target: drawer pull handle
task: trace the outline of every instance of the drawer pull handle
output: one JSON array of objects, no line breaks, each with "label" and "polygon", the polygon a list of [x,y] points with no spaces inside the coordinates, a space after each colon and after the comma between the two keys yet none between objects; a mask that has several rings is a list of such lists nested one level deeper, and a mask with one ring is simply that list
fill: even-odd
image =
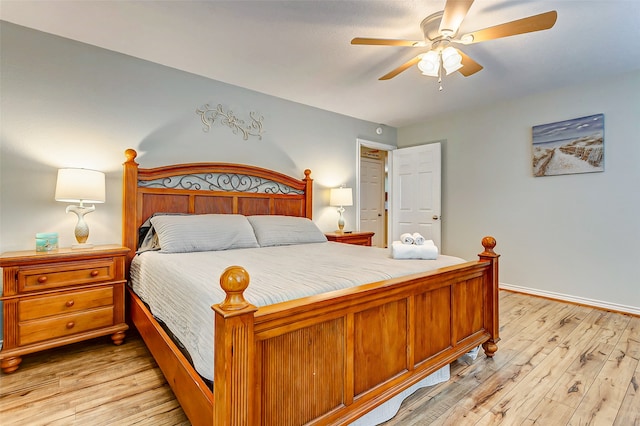
[{"label": "drawer pull handle", "polygon": [[72,321],[71,321],[67,323],[66,326],[67,329],[72,329],[75,325],[76,324]]},{"label": "drawer pull handle", "polygon": [[47,276],[42,276],[38,277],[37,281],[39,282],[37,283],[43,284],[48,280]]},{"label": "drawer pull handle", "polygon": [[95,277],[99,275],[99,271],[97,270],[92,270],[90,274],[92,276],[90,277]]},{"label": "drawer pull handle", "polygon": [[72,307],[74,304],[74,300],[70,300],[68,301],[67,301],[65,305],[68,307]]}]

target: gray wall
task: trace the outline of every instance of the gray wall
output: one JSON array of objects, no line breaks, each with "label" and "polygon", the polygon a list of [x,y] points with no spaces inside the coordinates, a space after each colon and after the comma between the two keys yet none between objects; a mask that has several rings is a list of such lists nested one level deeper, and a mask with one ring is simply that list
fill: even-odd
[{"label": "gray wall", "polygon": [[[494,235],[499,243],[495,250],[501,254],[500,282],[549,296],[566,296],[570,300],[592,303],[640,313],[640,273],[637,268],[640,257],[640,96],[640,71],[587,85],[573,87],[440,117],[398,130],[398,146],[403,147],[439,140],[446,140],[443,144],[443,238],[446,253],[473,259],[478,250],[476,242],[485,235]],[[603,112],[605,123],[605,172],[598,173],[537,177],[532,176],[532,126],[590,115]]]},{"label": "gray wall", "polygon": [[[107,173],[107,202],[85,217],[90,229],[89,243],[121,243],[121,168],[126,148],[135,148],[139,154],[137,161],[144,167],[173,163],[211,161],[252,164],[302,178],[304,169],[311,169],[314,182],[314,221],[325,231],[336,229],[337,211],[328,205],[328,188],[342,185],[355,186],[356,139],[361,138],[396,146],[396,130],[388,127],[380,137],[374,132],[379,123],[372,123],[288,101],[208,79],[113,52],[0,21],[0,121],[0,252],[35,248],[34,234],[38,232],[59,232],[61,246],[68,246],[75,242],[73,234],[77,216],[65,213],[66,204],[54,201],[57,168],[78,167],[97,169]],[[256,111],[264,117],[264,133],[261,141],[252,136],[246,141],[221,124],[206,133],[195,109],[207,103],[214,107],[219,104],[240,118],[249,121],[249,112]],[[355,208],[345,211],[347,222],[355,223]]]},{"label": "gray wall", "polygon": [[[91,233],[88,241],[95,243],[119,243],[121,238],[121,166],[126,148],[137,149],[140,166],[149,167],[170,163],[212,161],[252,164],[302,178],[304,169],[311,169],[315,184],[314,218],[323,230],[334,230],[337,217],[336,209],[328,207],[328,188],[342,184],[355,185],[356,139],[361,138],[396,145],[396,130],[388,127],[380,137],[375,132],[378,123],[371,123],[251,91],[88,45],[3,22],[1,26],[1,98],[0,251],[28,249],[34,247],[34,234],[38,232],[59,232],[61,245],[67,246],[74,242],[75,214],[65,214],[66,205],[53,200],[57,169],[63,167],[82,167],[107,172],[107,201],[86,217]],[[249,122],[249,112],[256,111],[264,117],[264,133],[261,141],[252,136],[246,141],[227,126],[217,124],[207,133],[195,109],[207,103],[214,107],[218,104]],[[354,223],[354,208],[345,213],[349,222]]]}]

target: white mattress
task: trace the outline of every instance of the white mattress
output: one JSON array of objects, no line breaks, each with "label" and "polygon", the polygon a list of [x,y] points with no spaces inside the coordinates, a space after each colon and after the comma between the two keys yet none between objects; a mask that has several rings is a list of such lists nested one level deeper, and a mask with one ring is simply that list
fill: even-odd
[{"label": "white mattress", "polygon": [[224,300],[225,294],[219,285],[219,278],[226,267],[233,265],[243,266],[250,275],[250,284],[244,296],[247,300],[258,307],[307,296],[453,265],[465,262],[462,258],[441,255],[435,260],[397,260],[390,258],[390,250],[330,242],[320,243],[230,250],[224,251],[169,254],[158,252],[145,252],[135,257],[131,266],[131,286],[141,299],[148,304],[153,315],[164,322],[183,344],[191,356],[195,369],[208,380],[213,380],[213,312],[210,306]]}]

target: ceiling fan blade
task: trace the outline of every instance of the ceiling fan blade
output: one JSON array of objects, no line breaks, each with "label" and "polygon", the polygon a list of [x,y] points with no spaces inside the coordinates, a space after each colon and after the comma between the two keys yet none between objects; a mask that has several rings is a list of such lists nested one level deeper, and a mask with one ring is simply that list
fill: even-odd
[{"label": "ceiling fan blade", "polygon": [[364,38],[354,38],[351,42],[352,45],[373,45],[396,46],[417,47],[421,47],[425,46],[425,41],[400,40],[390,39]]},{"label": "ceiling fan blade", "polygon": [[513,21],[473,32],[462,36],[461,39],[464,43],[469,44],[521,34],[549,29],[553,27],[557,19],[557,13],[555,10],[544,13]]},{"label": "ceiling fan blade", "polygon": [[379,80],[388,80],[396,76],[402,72],[416,64],[421,60],[422,56],[422,54],[420,54],[390,72],[379,78]]},{"label": "ceiling fan blade", "polygon": [[443,13],[443,15],[440,23],[439,32],[444,35],[453,36],[458,30],[474,0],[447,0]]},{"label": "ceiling fan blade", "polygon": [[461,55],[462,59],[461,64],[462,62],[463,67],[458,70],[463,76],[467,77],[476,73],[482,70],[484,66],[482,66],[472,59],[459,49],[456,49],[459,54]]}]

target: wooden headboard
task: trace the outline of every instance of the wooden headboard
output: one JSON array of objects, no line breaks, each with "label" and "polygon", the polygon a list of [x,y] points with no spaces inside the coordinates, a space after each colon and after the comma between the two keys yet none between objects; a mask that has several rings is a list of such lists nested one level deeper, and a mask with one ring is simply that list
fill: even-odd
[{"label": "wooden headboard", "polygon": [[297,179],[269,170],[253,166],[224,163],[193,163],[173,165],[154,168],[140,168],[135,160],[138,152],[129,148],[125,152],[126,161],[123,165],[123,245],[130,249],[128,261],[134,256],[138,243],[138,228],[155,212],[200,214],[211,213],[254,215],[261,214],[296,216],[312,218],[312,187],[311,170],[304,170],[304,179]]}]

